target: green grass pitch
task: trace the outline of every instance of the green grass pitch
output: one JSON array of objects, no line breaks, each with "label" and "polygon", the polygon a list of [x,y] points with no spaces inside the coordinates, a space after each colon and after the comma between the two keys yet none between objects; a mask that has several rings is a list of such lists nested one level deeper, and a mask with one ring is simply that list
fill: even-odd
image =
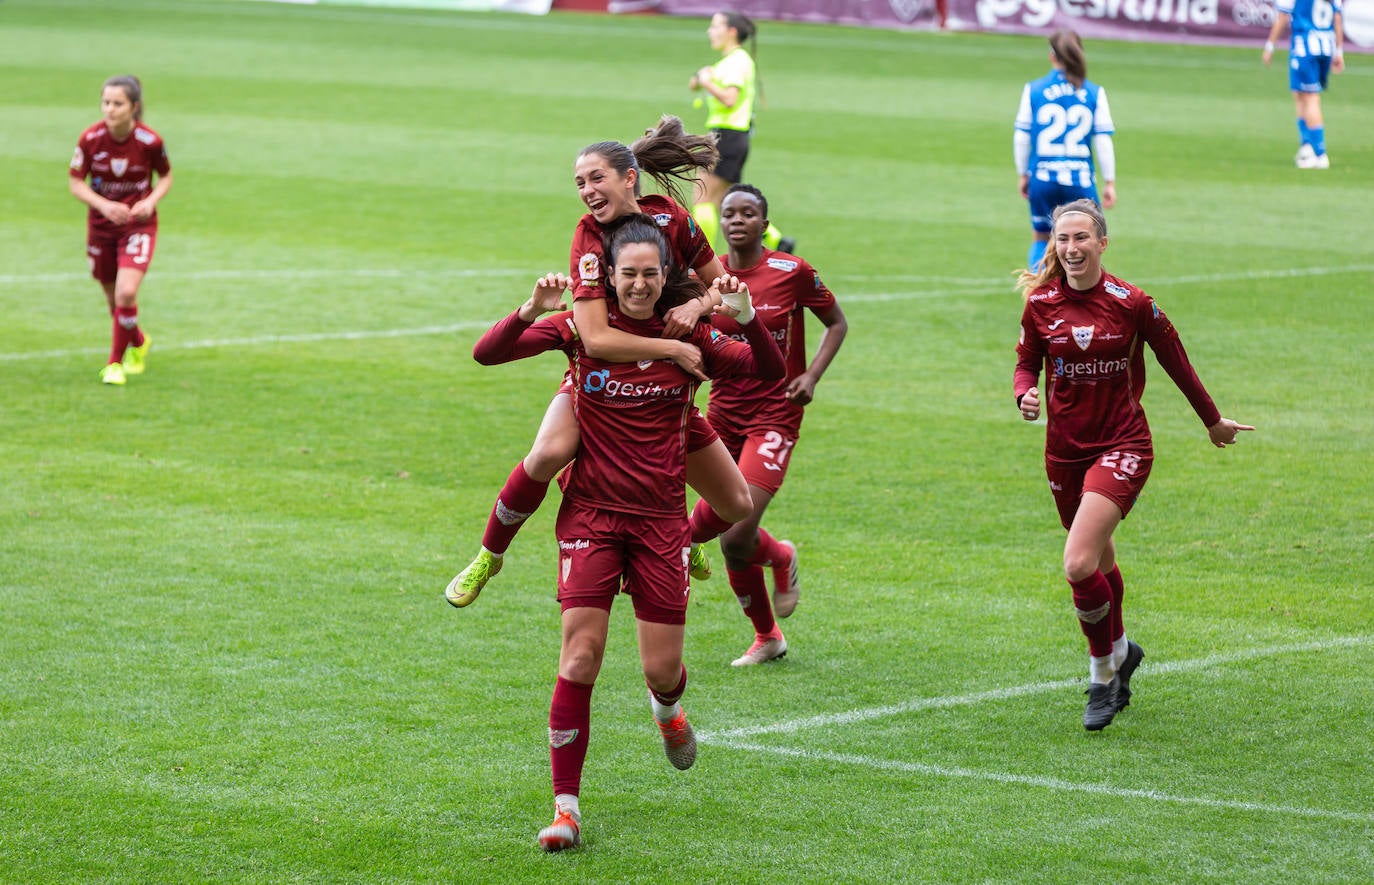
[{"label": "green grass pitch", "polygon": [[[1215,451],[1182,397],[1153,362],[1146,399],[1157,446],[1155,477],[1118,536],[1130,635],[1147,649],[1131,707],[1099,735],[1080,727],[1087,656],[1061,572],[1062,537],[1040,467],[1044,428],[1022,423],[1009,394],[1020,299],[1010,286],[1030,235],[1011,160],[1011,124],[1022,84],[1047,70],[1044,39],[762,24],[759,55],[767,96],[746,173],[844,304],[851,335],[811,406],[791,476],[765,524],[801,548],[804,590],[783,663],[741,671],[728,666],[752,638],[722,575],[695,588],[687,633],[688,709],[703,741],[695,769],[671,770],[649,719],[628,610],[618,605],[594,707],[581,851],[546,857],[533,838],[551,812],[545,728],[558,648],[552,494],[477,605],[459,612],[443,603],[442,586],[474,553],[493,493],[527,447],[561,370],[557,357],[482,369],[469,356],[478,333],[524,298],[538,273],[563,269],[578,204],[571,181],[574,154],[593,140],[631,140],[665,111],[701,125],[685,81],[710,56],[703,20],[556,14],[544,18],[186,0],[3,0],[0,4],[0,257],[0,882],[665,882],[1352,882],[1373,880],[1374,530],[1370,346],[1374,307],[1374,64],[1354,54],[1325,99],[1331,170],[1300,172],[1284,67],[1262,68],[1258,50],[1089,42],[1089,75],[1109,89],[1121,179],[1106,267],[1149,290],[1170,314],[1222,413],[1259,427],[1234,450]],[[154,342],[148,373],[115,390],[98,383],[110,322],[83,258],[83,207],[67,194],[65,165],[109,75],[142,76],[149,123],[165,137],[176,174],[140,307]]]}]

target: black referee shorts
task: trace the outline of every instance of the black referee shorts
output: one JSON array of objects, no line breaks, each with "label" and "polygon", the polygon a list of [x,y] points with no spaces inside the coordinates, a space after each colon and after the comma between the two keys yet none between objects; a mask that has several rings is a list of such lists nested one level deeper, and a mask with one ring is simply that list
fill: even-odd
[{"label": "black referee shorts", "polygon": [[742,179],[742,171],[749,152],[750,133],[746,131],[723,129],[713,129],[712,132],[716,135],[719,159],[712,173],[732,184],[740,183]]}]

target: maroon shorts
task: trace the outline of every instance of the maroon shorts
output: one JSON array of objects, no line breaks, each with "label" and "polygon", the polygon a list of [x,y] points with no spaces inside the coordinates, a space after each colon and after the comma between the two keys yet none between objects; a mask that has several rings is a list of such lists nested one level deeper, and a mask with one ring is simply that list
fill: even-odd
[{"label": "maroon shorts", "polygon": [[146,272],[151,264],[155,248],[157,235],[157,225],[156,220],[142,223],[131,223],[115,233],[107,233],[88,227],[87,251],[93,278],[102,283],[115,283],[118,269],[131,268]]},{"label": "maroon shorts", "polygon": [[694,405],[688,422],[687,451],[688,455],[714,444],[720,438],[708,421]]},{"label": "maroon shorts", "polygon": [[752,428],[747,436],[726,431],[721,438],[730,454],[736,461],[748,484],[764,490],[775,496],[780,489],[790,464],[790,456],[799,438],[788,429],[784,428]]},{"label": "maroon shorts", "polygon": [[558,597],[563,611],[579,607],[594,607],[609,611],[618,591],[631,596],[637,618],[648,622],[675,625],[685,624],[689,593],[688,572],[690,538],[686,514],[663,517],[624,513],[591,506],[565,497],[556,520],[556,534],[560,550]]},{"label": "maroon shorts", "polygon": [[1113,501],[1121,510],[1123,519],[1129,514],[1151,471],[1153,457],[1151,451],[1112,451],[1088,461],[1065,465],[1046,462],[1046,472],[1062,524],[1066,529],[1070,528],[1083,493],[1095,492]]}]

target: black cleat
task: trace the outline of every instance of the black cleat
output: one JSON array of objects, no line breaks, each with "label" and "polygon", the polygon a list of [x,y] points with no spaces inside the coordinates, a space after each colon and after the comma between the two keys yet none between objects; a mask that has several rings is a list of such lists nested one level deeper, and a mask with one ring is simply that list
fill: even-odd
[{"label": "black cleat", "polygon": [[1116,711],[1120,711],[1129,705],[1131,696],[1129,685],[1130,679],[1144,657],[1143,647],[1129,640],[1127,654],[1116,675],[1118,683],[1117,702]]},{"label": "black cleat", "polygon": [[1105,728],[1113,719],[1118,709],[1118,680],[1115,676],[1112,681],[1106,684],[1094,683],[1090,685],[1086,693],[1089,698],[1083,717],[1083,723],[1086,730],[1095,731]]},{"label": "black cleat", "polygon": [[791,254],[795,254],[796,244],[795,238],[791,237],[782,237],[779,242],[777,251],[779,251]]}]

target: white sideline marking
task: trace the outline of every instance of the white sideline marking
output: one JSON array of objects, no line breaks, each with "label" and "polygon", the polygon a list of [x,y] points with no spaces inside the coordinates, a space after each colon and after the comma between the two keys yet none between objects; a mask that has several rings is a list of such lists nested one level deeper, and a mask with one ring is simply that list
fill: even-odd
[{"label": "white sideline marking", "polygon": [[[179,279],[304,279],[341,277],[402,278],[469,278],[522,276],[530,271],[510,269],[413,270],[394,268],[372,269],[317,269],[288,271],[233,269],[181,272],[159,272],[158,276]],[[170,350],[346,340],[364,340],[449,334],[460,331],[488,328],[495,320],[474,321],[412,328],[269,335],[237,339],[211,339],[179,343],[169,342],[159,344],[159,352]],[[866,303],[977,296],[1000,296],[1015,292],[1010,282],[962,281],[945,277],[840,275],[834,279],[954,284],[956,288],[840,295],[841,303]],[[1374,272],[1374,264],[1328,267],[1255,270],[1154,279],[1150,286],[1165,285]],[[104,354],[109,348],[92,347],[30,352],[0,352],[0,362]],[[20,274],[0,275],[0,284],[20,285],[28,283],[65,282],[90,279],[87,274]]]},{"label": "white sideline marking", "polygon": [[[923,710],[973,705],[985,701],[1000,700],[1082,686],[1082,680],[1076,678],[1029,684],[961,695],[929,698],[918,698],[903,703],[800,718],[767,725],[747,726],[715,732],[697,732],[698,740],[722,742],[765,734],[788,734],[811,728],[834,726],[906,714]],[[1272,656],[1362,646],[1374,643],[1374,636],[1357,636],[1271,647],[1243,650],[1196,659],[1156,663],[1148,655],[1142,666],[1144,673],[1172,673],[1204,670],[1222,665]]]},{"label": "white sideline marking", "polygon": [[[1155,790],[1116,787],[1104,784],[1078,783],[1050,777],[1020,775],[1001,772],[888,760],[871,757],[805,749],[769,746],[735,741],[711,741],[733,749],[941,777],[970,779],[1012,784],[1069,792],[1094,794],[1118,798],[1143,799],[1168,803],[1284,815],[1353,821],[1363,823],[1374,822],[1374,813],[1354,812],[1170,794]],[[704,738],[698,733],[698,742]]]},{"label": "white sideline marking", "polygon": [[[1143,799],[1174,804],[1366,823],[1374,822],[1374,812],[1359,812],[1177,795],[1154,790],[1066,781],[1062,779],[893,760],[819,750],[763,745],[738,738],[765,734],[794,733],[806,728],[833,726],[903,714],[921,710],[974,704],[987,700],[999,700],[1082,685],[1080,680],[1068,679],[948,697],[916,699],[906,703],[803,718],[765,726],[742,727],[715,732],[697,731],[697,741],[730,749],[949,778],[962,778],[1129,799]],[[1244,650],[1197,659],[1148,664],[1151,673],[1155,674],[1203,670],[1222,665],[1278,655],[1363,646],[1374,643],[1374,636],[1367,635]]]},{"label": "white sideline marking", "polygon": [[[281,343],[295,343],[346,340],[365,340],[450,334],[456,332],[490,328],[497,320],[473,320],[447,325],[372,331],[348,331],[257,336],[235,339],[206,339],[183,342],[174,342],[158,346],[158,351],[257,346]],[[42,358],[53,358],[89,355],[95,353],[107,353],[109,349],[96,347],[19,353],[0,353],[0,362]]]}]

